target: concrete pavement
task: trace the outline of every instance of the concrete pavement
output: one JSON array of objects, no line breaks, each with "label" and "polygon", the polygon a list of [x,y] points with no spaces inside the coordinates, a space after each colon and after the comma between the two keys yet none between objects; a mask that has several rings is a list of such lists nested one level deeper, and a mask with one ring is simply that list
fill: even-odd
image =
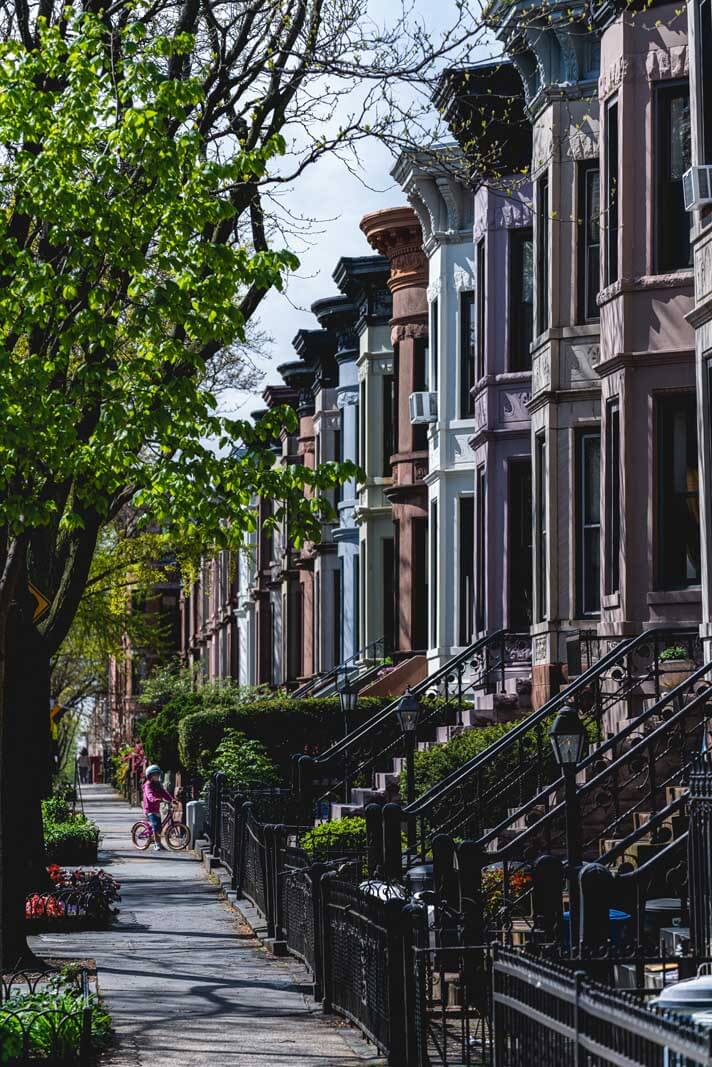
[{"label": "concrete pavement", "polygon": [[118,1032],[118,1045],[108,1062],[117,1067],[224,1067],[352,1067],[383,1062],[355,1031],[335,1018],[321,1016],[307,996],[308,974],[297,960],[269,958],[190,853],[140,853],[132,848],[128,831],[139,814],[106,786],[84,787],[85,810],[100,826],[103,834],[99,863],[122,884],[121,912],[113,930],[39,936],[32,939],[35,951],[44,956],[96,959],[100,984]]}]

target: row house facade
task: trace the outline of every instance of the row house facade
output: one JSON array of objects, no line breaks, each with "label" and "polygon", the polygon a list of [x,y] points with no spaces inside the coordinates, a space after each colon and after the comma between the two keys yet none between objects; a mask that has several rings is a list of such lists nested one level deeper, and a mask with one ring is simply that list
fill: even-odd
[{"label": "row house facade", "polygon": [[[496,1],[487,14],[505,50],[502,60],[444,74],[435,97],[454,139],[434,153],[404,153],[392,170],[407,204],[363,217],[364,256],[340,259],[332,276],[340,294],[315,302],[312,321],[296,336],[295,359],[279,368],[284,384],[265,391],[267,405],[286,399],[299,412],[299,434],[283,441],[275,462],[357,461],[364,480],[347,482],[335,497],[335,521],[324,526],[321,542],[294,554],[288,532],[256,539],[239,557],[233,591],[235,677],[294,688],[337,668],[390,655],[396,664],[410,663],[409,681],[439,667],[481,635],[503,628],[531,640],[533,702],[538,705],[566,681],[568,639],[587,630],[611,641],[653,625],[700,625],[703,639],[712,640],[709,555],[705,534],[712,526],[710,498],[710,364],[712,348],[712,197],[685,212],[682,177],[691,165],[705,167],[712,142],[705,86],[709,13],[702,2],[686,11],[669,4],[537,5]],[[221,652],[208,652],[208,675],[225,667]]]}]

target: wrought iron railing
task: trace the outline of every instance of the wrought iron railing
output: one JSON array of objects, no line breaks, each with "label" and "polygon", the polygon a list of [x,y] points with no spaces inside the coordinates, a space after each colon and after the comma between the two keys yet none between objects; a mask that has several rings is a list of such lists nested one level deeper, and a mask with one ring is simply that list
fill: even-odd
[{"label": "wrought iron railing", "polygon": [[3,1064],[13,1067],[40,1062],[54,1064],[58,1067],[87,1067],[96,1062],[92,1033],[93,1003],[89,991],[89,982],[87,970],[83,968],[77,973],[75,985],[61,979],[23,971],[0,976],[0,1050]]},{"label": "wrought iron railing", "polygon": [[[414,696],[432,699],[426,706],[420,722],[418,736],[425,737],[440,725],[461,726],[463,709],[473,706],[475,694],[482,691],[494,692],[498,684],[504,691],[507,669],[518,664],[529,664],[531,656],[531,645],[528,635],[499,630],[481,638],[446,664],[412,687]],[[300,791],[302,795],[310,788],[319,806],[339,796],[349,797],[349,789],[354,782],[366,782],[375,770],[392,770],[393,758],[399,756],[404,749],[405,739],[396,714],[399,697],[335,744],[319,757],[298,756]],[[326,789],[314,788],[314,783],[328,781]]]},{"label": "wrought iron railing", "polygon": [[639,997],[606,987],[566,968],[536,960],[524,953],[495,948],[493,962],[493,1012],[496,1067],[530,1067],[534,1061],[550,1067],[568,1067],[572,1064],[583,1063],[604,1067],[658,1067],[682,1063],[687,1067],[709,1067],[711,1061],[709,1031],[673,1014],[649,1006]]},{"label": "wrought iron railing", "polygon": [[303,699],[317,694],[324,695],[323,690],[336,689],[340,677],[347,672],[353,685],[364,685],[379,668],[378,661],[382,661],[386,656],[385,638],[381,637],[365,646],[336,666],[327,671],[315,674],[290,694],[293,699]]},{"label": "wrought iron railing", "polygon": [[[666,668],[659,655],[671,640],[686,647],[691,659],[699,657],[699,638],[696,630],[659,628],[623,641],[586,670],[563,691],[511,729],[500,739],[449,775],[404,810],[405,817],[417,820],[420,857],[428,853],[434,834],[445,831],[465,837],[489,841],[535,811],[540,802],[546,805],[560,788],[561,778],[547,735],[548,728],[556,712],[567,702],[575,700],[592,741],[602,745],[602,722],[605,713],[621,706],[636,718],[647,700],[660,699]],[[706,672],[706,667],[695,673],[695,682]],[[624,728],[625,738],[631,734]]]}]

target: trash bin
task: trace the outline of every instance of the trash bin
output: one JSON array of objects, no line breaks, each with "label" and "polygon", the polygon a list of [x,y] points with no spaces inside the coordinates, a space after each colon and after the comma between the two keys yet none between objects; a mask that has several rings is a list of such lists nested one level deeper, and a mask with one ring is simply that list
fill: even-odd
[{"label": "trash bin", "polygon": [[[621,945],[625,942],[629,924],[631,920],[630,914],[615,908],[609,908],[609,938],[612,946],[616,947]],[[563,932],[564,946],[567,952],[570,950],[570,926],[569,911],[564,911],[563,916]]]}]

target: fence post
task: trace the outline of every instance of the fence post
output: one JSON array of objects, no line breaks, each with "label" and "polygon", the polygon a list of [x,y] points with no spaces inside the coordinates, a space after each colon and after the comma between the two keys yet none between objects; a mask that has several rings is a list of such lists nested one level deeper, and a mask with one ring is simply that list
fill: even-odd
[{"label": "fence post", "polygon": [[214,776],[215,787],[214,794],[214,810],[212,832],[213,830],[212,851],[212,855],[217,856],[221,845],[221,808],[224,785],[226,778],[225,774],[221,772],[217,772]]},{"label": "fence post", "polygon": [[314,945],[314,991],[313,995],[315,1001],[321,1000],[324,993],[323,960],[322,954],[323,950],[323,942],[322,919],[323,914],[322,899],[322,880],[328,869],[324,863],[316,863],[311,866],[309,876],[311,887],[311,899]]},{"label": "fence post", "polygon": [[231,889],[237,890],[239,879],[238,868],[242,858],[242,805],[244,798],[236,794],[233,799],[233,834],[231,858],[231,868],[232,872],[231,883]]},{"label": "fence post", "polygon": [[370,803],[365,807],[368,873],[370,878],[381,874],[384,860],[382,807],[378,804]]},{"label": "fence post", "polygon": [[236,880],[235,889],[238,897],[242,897],[243,871],[244,867],[245,845],[245,841],[247,821],[252,806],[249,801],[245,801],[240,808],[240,819],[239,842],[240,862],[238,874]]},{"label": "fence post", "polygon": [[420,904],[407,904],[403,910],[405,926],[403,941],[403,966],[404,974],[406,1063],[411,1067],[427,1067],[427,1000],[425,987],[427,968],[427,961],[416,952],[417,948],[428,948],[428,931],[427,908]]},{"label": "fence post", "polygon": [[408,1067],[406,1029],[406,997],[403,962],[404,954],[405,928],[404,901],[398,897],[384,901],[387,962],[387,978],[390,1040],[387,1061],[389,1067]]},{"label": "fence post", "polygon": [[579,1067],[580,1063],[580,998],[585,972],[577,971],[574,976],[574,1024],[575,1038],[574,1057],[572,1067]]},{"label": "fence post", "polygon": [[330,948],[328,900],[330,883],[336,878],[336,871],[325,871],[318,882],[318,890],[320,894],[320,919],[322,1010],[327,1014],[332,1012],[331,965],[331,952]]},{"label": "fence post", "polygon": [[469,840],[462,842],[458,848],[459,906],[464,918],[463,931],[463,942],[467,946],[484,944],[485,937],[484,920],[484,899],[482,883],[482,871],[487,861],[484,849],[477,842]]},{"label": "fence post", "polygon": [[433,875],[435,891],[438,897],[437,905],[444,901],[453,908],[457,908],[459,904],[459,893],[457,877],[454,864],[455,850],[454,841],[450,835],[442,833],[434,836],[432,841]]},{"label": "fence post", "polygon": [[550,855],[543,855],[535,862],[533,872],[533,893],[534,939],[538,944],[543,944],[561,941],[563,925],[563,866],[560,858]]},{"label": "fence post", "polygon": [[387,881],[399,881],[402,875],[402,858],[401,835],[402,809],[399,804],[393,803],[384,805],[383,814],[384,876]]},{"label": "fence post", "polygon": [[267,927],[267,938],[272,942],[275,938],[275,913],[274,909],[275,895],[274,877],[276,873],[274,867],[274,851],[275,827],[271,824],[265,824],[262,828],[262,834],[264,845],[264,849],[260,851],[263,857],[265,888],[265,919]]}]

